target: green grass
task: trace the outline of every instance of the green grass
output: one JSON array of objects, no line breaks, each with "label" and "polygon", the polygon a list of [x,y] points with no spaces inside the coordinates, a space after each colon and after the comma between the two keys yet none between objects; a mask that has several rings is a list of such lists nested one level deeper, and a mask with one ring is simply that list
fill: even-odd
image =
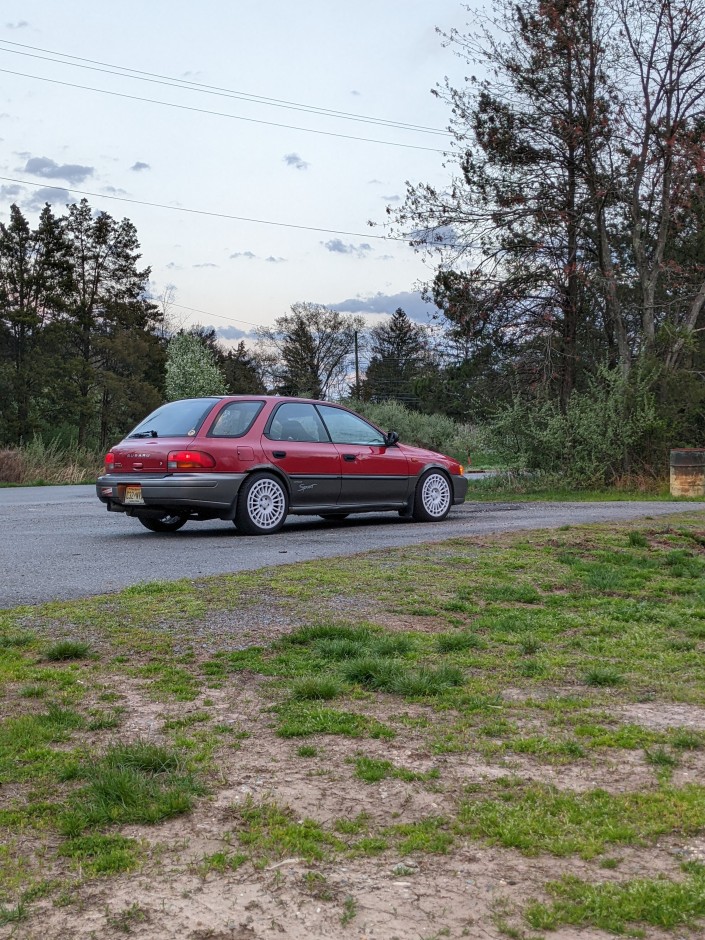
[{"label": "green grass", "polygon": [[53,645],[46,650],[45,657],[48,661],[57,662],[86,659],[91,655],[89,644],[81,641],[64,640]]},{"label": "green grass", "polygon": [[691,866],[691,872],[684,881],[675,881],[664,877],[633,879],[619,883],[605,882],[594,884],[583,881],[575,877],[568,877],[547,887],[555,899],[551,904],[535,902],[527,908],[526,917],[531,927],[541,930],[553,930],[565,924],[583,927],[593,926],[599,929],[621,934],[632,928],[644,925],[670,930],[679,927],[695,927],[705,914],[705,870],[700,866]]},{"label": "green grass", "polygon": [[271,860],[286,857],[300,857],[309,862],[322,860],[334,850],[344,848],[343,844],[337,836],[325,830],[319,823],[309,819],[297,821],[292,811],[273,802],[264,802],[256,806],[251,800],[236,811],[238,819],[237,834],[240,844],[248,849],[256,863],[263,864]]},{"label": "green grass", "polygon": [[320,734],[341,735],[355,738],[367,736],[375,738],[391,738],[395,736],[394,729],[376,720],[360,714],[333,709],[309,703],[293,703],[281,706],[277,709],[279,720],[277,732],[281,737],[289,738]]},{"label": "green grass", "polygon": [[439,770],[435,768],[427,772],[412,771],[406,768],[394,766],[391,761],[369,757],[364,755],[358,755],[354,758],[355,770],[355,776],[367,783],[373,783],[389,778],[399,779],[408,782],[437,780],[440,776]]},{"label": "green grass", "polygon": [[695,833],[705,825],[705,788],[691,784],[680,789],[664,786],[656,790],[612,795],[600,789],[577,793],[537,784],[524,785],[508,782],[496,798],[468,798],[461,802],[458,815],[459,827],[464,834],[507,847],[515,848],[528,855],[546,852],[559,856],[575,855],[591,858],[604,852],[608,846],[620,844],[643,844],[668,832]]},{"label": "green grass", "polygon": [[139,845],[135,840],[118,835],[91,834],[87,836],[80,836],[68,840],[58,849],[58,855],[70,858],[76,865],[81,867],[83,873],[91,876],[116,874],[134,869],[138,865]]},{"label": "green grass", "polygon": [[193,804],[193,796],[203,791],[192,775],[185,770],[183,759],[176,752],[145,742],[136,742],[132,744],[112,746],[99,760],[76,766],[71,776],[77,779],[86,781],[85,785],[72,793],[67,807],[59,817],[59,828],[67,838],[75,838],[89,829],[98,829],[117,824],[152,824],[188,812]]}]

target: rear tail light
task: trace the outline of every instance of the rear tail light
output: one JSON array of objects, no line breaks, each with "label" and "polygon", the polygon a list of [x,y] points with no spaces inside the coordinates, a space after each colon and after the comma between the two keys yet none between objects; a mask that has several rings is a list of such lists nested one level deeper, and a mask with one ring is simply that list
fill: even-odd
[{"label": "rear tail light", "polygon": [[167,462],[167,466],[169,470],[198,470],[212,468],[215,466],[215,460],[210,454],[198,451],[173,451],[168,453]]},{"label": "rear tail light", "polygon": [[115,454],[109,451],[105,456],[104,460],[105,470],[106,473],[109,473],[113,471],[115,462]]}]

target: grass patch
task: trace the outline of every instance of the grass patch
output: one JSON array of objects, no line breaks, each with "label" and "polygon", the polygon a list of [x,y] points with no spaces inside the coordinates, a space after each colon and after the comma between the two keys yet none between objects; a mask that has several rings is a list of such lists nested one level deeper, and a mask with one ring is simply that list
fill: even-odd
[{"label": "grass patch", "polygon": [[392,738],[396,735],[392,728],[376,720],[360,714],[342,711],[308,703],[293,703],[278,707],[279,723],[277,730],[278,735],[284,738],[291,738],[319,734],[343,735],[355,738],[367,736],[374,738]]},{"label": "grass patch", "polygon": [[203,790],[186,770],[182,758],[177,753],[147,742],[137,742],[132,744],[112,746],[99,761],[76,766],[72,777],[86,781],[86,785],[71,795],[68,808],[59,816],[59,828],[66,837],[75,838],[88,829],[96,829],[117,824],[154,824],[168,818],[188,812],[192,808],[194,796]]},{"label": "grass patch", "polygon": [[64,640],[53,645],[46,650],[44,656],[48,661],[57,662],[86,659],[91,655],[89,644],[81,641]]},{"label": "grass patch", "polygon": [[116,874],[134,869],[138,863],[139,845],[136,840],[117,835],[92,834],[87,836],[80,836],[68,840],[58,850],[58,855],[72,859],[82,870],[84,874],[91,876]]},{"label": "grass patch", "polygon": [[300,857],[309,862],[323,860],[333,849],[343,850],[344,845],[337,836],[324,830],[320,824],[310,819],[297,821],[292,811],[287,807],[281,807],[274,802],[267,802],[256,805],[250,800],[246,805],[236,811],[238,820],[237,833],[240,843],[249,849],[256,863],[265,864],[271,860],[286,857]]},{"label": "grass patch", "polygon": [[526,918],[533,929],[552,930],[565,924],[586,927],[592,926],[615,933],[625,933],[630,926],[648,925],[669,930],[680,926],[695,928],[705,915],[705,869],[698,865],[685,880],[677,882],[667,878],[651,878],[634,879],[617,884],[608,882],[592,884],[571,876],[548,885],[548,891],[556,899],[549,904],[536,902],[527,907]]},{"label": "grass patch", "polygon": [[575,793],[537,784],[525,786],[507,782],[499,796],[492,799],[466,799],[460,805],[458,820],[464,834],[507,847],[515,848],[530,856],[544,851],[559,856],[578,855],[591,859],[613,844],[644,844],[667,832],[693,833],[705,825],[705,788],[691,784],[680,789],[665,787],[652,791],[611,795],[601,789]]}]

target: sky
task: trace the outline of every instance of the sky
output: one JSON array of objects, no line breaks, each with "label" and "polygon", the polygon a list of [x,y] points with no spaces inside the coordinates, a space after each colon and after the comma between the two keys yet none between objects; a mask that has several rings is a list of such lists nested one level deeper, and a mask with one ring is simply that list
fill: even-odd
[{"label": "sky", "polygon": [[0,25],[0,182],[0,221],[7,221],[12,201],[33,221],[46,200],[60,213],[84,191],[92,207],[135,223],[155,298],[173,284],[171,315],[181,324],[213,325],[224,340],[249,339],[256,325],[270,325],[297,301],[320,303],[345,312],[364,313],[370,323],[399,306],[422,323],[431,309],[421,301],[417,287],[433,273],[405,242],[383,240],[387,206],[398,206],[405,194],[405,180],[443,185],[451,172],[442,166],[449,136],[321,114],[321,109],[447,131],[448,108],[430,92],[446,75],[457,85],[468,69],[443,43],[435,28],[465,27],[469,14],[457,0],[358,0],[350,5],[323,0],[249,0],[123,0],[118,4],[65,0],[4,0]]}]

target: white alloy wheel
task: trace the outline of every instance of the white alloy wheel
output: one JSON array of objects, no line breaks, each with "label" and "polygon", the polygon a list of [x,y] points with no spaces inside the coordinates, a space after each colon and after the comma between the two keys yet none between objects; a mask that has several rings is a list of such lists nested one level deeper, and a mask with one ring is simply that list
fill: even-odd
[{"label": "white alloy wheel", "polygon": [[288,501],[286,492],[280,480],[271,474],[258,474],[248,479],[241,489],[236,524],[243,533],[253,535],[271,533],[279,529],[282,525],[288,512]]},{"label": "white alloy wheel", "polygon": [[439,521],[445,518],[449,511],[452,503],[452,498],[450,484],[446,476],[438,471],[429,471],[420,479],[417,489],[413,515],[417,521]]}]

